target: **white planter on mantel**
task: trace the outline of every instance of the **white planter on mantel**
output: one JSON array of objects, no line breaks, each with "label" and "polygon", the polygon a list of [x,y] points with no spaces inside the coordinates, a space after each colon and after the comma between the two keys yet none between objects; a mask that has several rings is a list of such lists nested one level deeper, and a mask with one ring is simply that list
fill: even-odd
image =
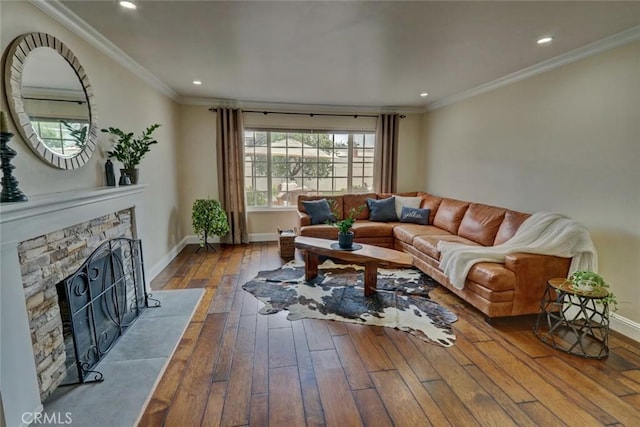
[{"label": "white planter on mantel", "polygon": [[0,284],[0,386],[6,425],[11,426],[26,425],[23,419],[23,414],[36,412],[42,410],[30,334],[25,298],[17,249],[18,243],[30,239],[114,212],[129,208],[134,208],[134,218],[132,222],[133,237],[144,238],[144,228],[136,225],[135,217],[142,218],[143,194],[146,184],[118,187],[104,187],[63,192],[28,197],[30,201],[0,204],[0,241],[1,245]]}]

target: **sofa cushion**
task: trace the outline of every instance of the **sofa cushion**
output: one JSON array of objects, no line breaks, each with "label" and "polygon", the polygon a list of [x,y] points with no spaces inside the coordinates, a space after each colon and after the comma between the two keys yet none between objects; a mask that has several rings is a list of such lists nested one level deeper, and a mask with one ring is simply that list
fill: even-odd
[{"label": "sofa cushion", "polygon": [[416,236],[427,235],[450,235],[451,233],[431,225],[408,224],[404,223],[394,226],[393,233],[394,238],[401,241],[409,244],[413,244],[413,241]]},{"label": "sofa cushion", "polygon": [[437,211],[443,199],[439,197],[431,195],[425,193],[422,196],[422,202],[420,207],[430,209],[429,224],[433,224]]},{"label": "sofa cushion", "polygon": [[395,196],[395,204],[396,216],[399,220],[401,218],[402,208],[405,207],[415,208],[419,208],[422,201],[422,197],[415,197]]},{"label": "sofa cushion", "polygon": [[355,238],[382,237],[393,237],[393,224],[389,223],[362,220],[360,221],[356,221],[352,227],[352,230]]},{"label": "sofa cushion", "polygon": [[500,208],[479,204],[472,203],[467,210],[458,229],[458,235],[469,239],[486,246],[491,246],[495,239],[498,230],[504,218],[506,210]]},{"label": "sofa cushion", "polygon": [[304,206],[307,213],[311,219],[311,225],[322,224],[328,221],[335,221],[336,219],[334,214],[332,214],[329,204],[326,199],[322,198],[324,199],[309,201],[302,201],[303,206]]},{"label": "sofa cushion", "polygon": [[338,229],[332,225],[324,224],[317,224],[319,225],[305,226],[300,228],[300,235],[303,236],[337,240],[338,236]]},{"label": "sofa cushion", "polygon": [[458,229],[465,213],[469,206],[469,202],[457,201],[459,200],[444,198],[440,204],[433,222],[433,225],[448,231],[453,234],[457,234]]},{"label": "sofa cushion", "polygon": [[367,203],[368,198],[376,199],[376,193],[368,193],[366,194],[347,194],[343,195],[343,208],[345,216],[349,214],[350,209],[355,209],[357,210],[360,206],[364,206],[364,209],[359,213],[355,217],[356,220],[364,220],[369,219],[370,212]]},{"label": "sofa cushion", "polygon": [[371,221],[390,222],[398,220],[395,209],[395,197],[379,200],[368,198],[367,203],[370,213],[369,218]]},{"label": "sofa cushion", "polygon": [[506,211],[505,217],[500,226],[498,230],[494,241],[494,245],[498,245],[503,243],[510,239],[515,233],[523,222],[530,217],[530,214],[523,213],[515,211]]},{"label": "sofa cushion", "polygon": [[440,258],[440,252],[437,247],[438,242],[443,241],[459,243],[475,246],[479,246],[479,244],[463,237],[451,234],[449,235],[422,235],[416,236],[413,240],[413,246],[433,258],[439,260]]},{"label": "sofa cushion", "polygon": [[319,200],[324,198],[331,204],[330,200],[334,200],[334,206],[332,206],[332,212],[336,215],[338,220],[344,219],[343,208],[343,196],[331,196],[313,195],[315,196],[307,195],[299,195],[298,198],[297,209],[302,212],[308,213],[305,208],[302,202],[307,201]]},{"label": "sofa cushion", "polygon": [[400,222],[405,223],[414,223],[424,225],[429,225],[429,220],[430,210],[428,209],[413,208],[404,206],[402,209],[400,218]]},{"label": "sofa cushion", "polygon": [[507,268],[501,263],[481,262],[473,265],[468,274],[467,279],[475,282],[493,291],[505,291],[515,289],[515,273]]}]

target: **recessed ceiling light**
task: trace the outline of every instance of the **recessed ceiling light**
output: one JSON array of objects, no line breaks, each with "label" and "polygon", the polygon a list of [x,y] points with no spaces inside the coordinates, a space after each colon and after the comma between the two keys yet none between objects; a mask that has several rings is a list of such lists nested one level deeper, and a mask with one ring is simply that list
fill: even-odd
[{"label": "recessed ceiling light", "polygon": [[422,97],[427,97],[428,95],[428,93],[426,92],[424,92],[419,95]]},{"label": "recessed ceiling light", "polygon": [[137,7],[133,2],[129,1],[120,1],[119,3],[123,8],[130,9],[136,9]]},{"label": "recessed ceiling light", "polygon": [[194,84],[192,85],[202,85],[202,81],[198,80],[194,80],[192,83]]},{"label": "recessed ceiling light", "polygon": [[554,38],[550,36],[546,36],[537,40],[537,44],[541,45],[550,43],[553,39]]}]

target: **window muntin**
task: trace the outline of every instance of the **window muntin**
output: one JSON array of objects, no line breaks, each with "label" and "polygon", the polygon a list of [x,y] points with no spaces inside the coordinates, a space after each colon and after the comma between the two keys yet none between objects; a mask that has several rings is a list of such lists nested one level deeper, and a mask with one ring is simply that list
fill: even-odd
[{"label": "window muntin", "polygon": [[45,146],[52,151],[63,157],[73,157],[82,151],[86,142],[86,136],[89,125],[87,121],[67,120],[63,120],[52,118],[41,118],[31,117],[31,124]]},{"label": "window muntin", "polygon": [[295,206],[298,195],[302,194],[315,195],[330,195],[373,191],[373,179],[375,136],[374,132],[324,132],[302,131],[280,131],[253,129],[246,129],[244,134],[245,176],[245,193],[247,206],[251,208],[280,208],[288,206]]}]

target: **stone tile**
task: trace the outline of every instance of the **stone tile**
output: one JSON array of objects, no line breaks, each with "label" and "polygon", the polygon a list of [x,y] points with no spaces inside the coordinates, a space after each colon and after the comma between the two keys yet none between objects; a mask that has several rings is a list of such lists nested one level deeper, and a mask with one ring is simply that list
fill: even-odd
[{"label": "stone tile", "polygon": [[[171,316],[185,314],[188,307],[192,307],[198,303],[203,294],[202,289],[184,289],[180,290],[152,291],[152,298],[158,299],[162,305],[162,310],[158,310],[157,308],[149,308],[142,314],[141,318],[152,318],[164,316]],[[173,298],[172,295],[175,292],[181,292],[181,298]],[[149,301],[150,306],[153,306],[153,301]]]}]

